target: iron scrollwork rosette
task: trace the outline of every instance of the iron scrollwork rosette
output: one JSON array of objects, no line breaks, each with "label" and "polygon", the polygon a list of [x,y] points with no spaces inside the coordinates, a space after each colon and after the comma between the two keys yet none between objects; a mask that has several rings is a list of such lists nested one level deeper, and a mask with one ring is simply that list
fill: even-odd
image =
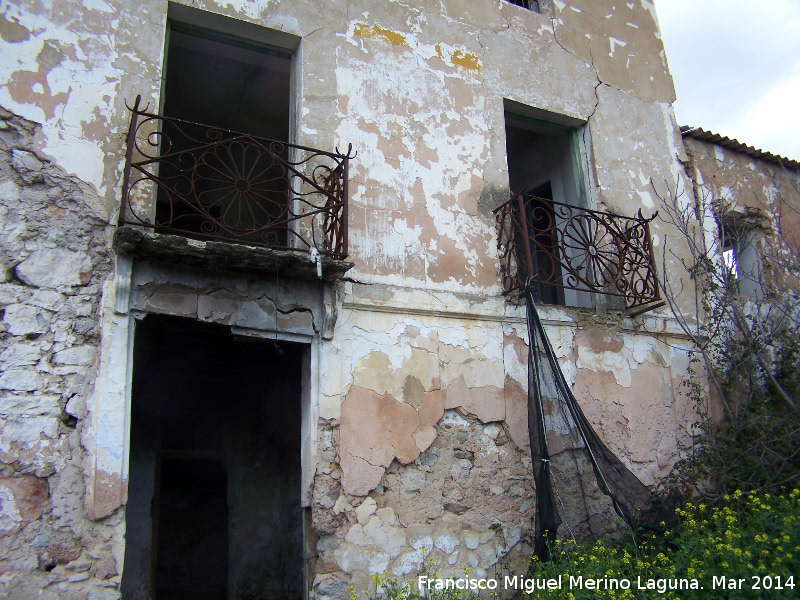
[{"label": "iron scrollwork rosette", "polygon": [[265,246],[277,249],[309,251],[313,246],[320,254],[343,259],[347,254],[347,170],[352,148],[346,153],[328,152],[149,113],[140,109],[138,97],[132,111],[119,224],[150,226],[155,232],[172,233],[197,238]]},{"label": "iron scrollwork rosette", "polygon": [[660,298],[656,277],[649,226],[650,219],[643,217],[640,210],[636,217],[626,217],[607,212],[595,211],[521,193],[494,210],[498,231],[498,253],[502,286],[504,294],[523,289],[528,283],[623,297],[628,311],[657,302]]}]

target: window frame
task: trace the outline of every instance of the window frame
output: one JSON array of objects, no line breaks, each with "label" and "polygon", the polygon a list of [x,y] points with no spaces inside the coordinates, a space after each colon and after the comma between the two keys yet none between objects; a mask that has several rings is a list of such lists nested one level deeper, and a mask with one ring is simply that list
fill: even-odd
[{"label": "window frame", "polygon": [[539,0],[504,0],[507,2],[514,5],[531,11],[537,13],[541,14],[541,5]]},{"label": "window frame", "polygon": [[757,248],[759,228],[756,224],[751,223],[748,218],[737,211],[732,210],[725,214],[718,225],[719,237],[719,252],[723,267],[731,277],[731,284],[737,294],[754,298],[761,298],[764,294],[762,278],[764,271],[760,255]]}]

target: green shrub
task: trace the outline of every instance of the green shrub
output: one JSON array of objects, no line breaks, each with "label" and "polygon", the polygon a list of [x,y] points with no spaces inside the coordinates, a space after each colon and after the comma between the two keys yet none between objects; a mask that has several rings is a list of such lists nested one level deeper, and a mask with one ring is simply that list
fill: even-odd
[{"label": "green shrub", "polygon": [[[734,493],[717,506],[698,505],[679,510],[680,526],[666,535],[618,544],[602,540],[583,546],[561,543],[553,550],[551,562],[543,563],[534,560],[528,576],[536,581],[561,578],[561,589],[533,592],[530,597],[578,600],[584,598],[726,598],[795,598],[800,587],[800,492],[796,489],[785,495]],[[587,580],[597,580],[596,590],[586,586]],[[671,581],[673,587],[682,585],[683,589],[669,589]],[[626,581],[631,586],[623,590]]]}]

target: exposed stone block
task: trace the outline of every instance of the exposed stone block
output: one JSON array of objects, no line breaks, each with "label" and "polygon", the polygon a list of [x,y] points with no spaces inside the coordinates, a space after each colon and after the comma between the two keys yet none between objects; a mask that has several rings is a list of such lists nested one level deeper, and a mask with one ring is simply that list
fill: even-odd
[{"label": "exposed stone block", "polygon": [[37,307],[24,304],[12,304],[6,308],[3,320],[7,325],[9,333],[13,335],[25,335],[33,333],[42,333],[48,330],[52,315],[49,311],[43,310]]},{"label": "exposed stone block", "polygon": [[88,593],[85,600],[121,600],[121,594],[117,590],[105,587],[106,588],[92,588]]},{"label": "exposed stone block", "polygon": [[39,441],[42,436],[53,439],[57,437],[59,422],[58,418],[50,416],[37,416],[33,417],[18,417],[8,418],[3,426],[3,438],[9,442],[13,441],[25,445],[32,445]]},{"label": "exposed stone block", "polygon": [[316,576],[313,584],[317,600],[345,600],[348,595],[348,586],[349,582],[341,573],[328,573],[330,574],[318,575]]},{"label": "exposed stone block", "polygon": [[422,562],[425,558],[425,554],[422,549],[419,549],[407,552],[400,556],[394,563],[392,572],[395,576],[399,577],[407,575],[419,569]]},{"label": "exposed stone block", "polygon": [[0,389],[15,391],[33,391],[40,388],[42,380],[39,374],[31,368],[15,368],[7,370],[0,378]]},{"label": "exposed stone block", "polygon": [[32,365],[38,362],[43,355],[38,343],[29,343],[19,342],[9,344],[0,354],[0,361],[6,368],[27,365]]},{"label": "exposed stone block", "polygon": [[375,500],[368,496],[355,510],[358,523],[364,525],[375,512],[377,508]]},{"label": "exposed stone block", "polygon": [[13,168],[17,171],[26,183],[35,183],[43,180],[41,170],[44,165],[42,161],[32,152],[19,149],[11,149],[12,164]]},{"label": "exposed stone block", "polygon": [[6,477],[0,476],[0,537],[6,536],[15,533],[24,526],[32,522],[41,516],[48,498],[47,490],[37,478],[29,475],[24,475],[20,477]]},{"label": "exposed stone block", "polygon": [[60,351],[56,353],[53,361],[55,364],[76,365],[83,365],[81,366],[91,365],[96,354],[95,346],[87,345],[76,346]]},{"label": "exposed stone block", "polygon": [[29,304],[51,311],[56,312],[61,309],[65,299],[63,294],[47,289],[40,289],[35,291],[28,301]]},{"label": "exposed stone block", "polygon": [[23,302],[29,298],[31,294],[31,290],[26,286],[11,283],[0,286],[0,305],[9,305]]},{"label": "exposed stone block", "polygon": [[436,548],[444,553],[449,554],[453,552],[460,544],[458,539],[450,535],[443,534],[437,537],[434,543]]},{"label": "exposed stone block", "polygon": [[7,417],[27,417],[48,415],[57,417],[60,413],[59,396],[48,394],[23,394],[21,395],[5,395],[0,398],[0,416]]},{"label": "exposed stone block", "polygon": [[82,254],[61,248],[37,250],[15,268],[17,276],[25,283],[32,286],[57,288],[65,286],[70,287],[85,285],[88,281],[88,274],[91,270],[87,257]]}]

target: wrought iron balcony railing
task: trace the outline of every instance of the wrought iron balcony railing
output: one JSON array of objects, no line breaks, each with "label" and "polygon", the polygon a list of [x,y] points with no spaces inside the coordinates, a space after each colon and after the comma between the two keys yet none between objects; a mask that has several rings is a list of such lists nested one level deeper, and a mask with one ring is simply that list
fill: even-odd
[{"label": "wrought iron balcony railing", "polygon": [[131,113],[119,224],[145,226],[157,233],[171,233],[188,237],[262,246],[280,250],[316,251],[331,258],[344,259],[348,252],[348,163],[351,153],[327,152],[149,113],[141,108],[138,96]]},{"label": "wrought iron balcony railing", "polygon": [[635,315],[660,305],[660,294],[656,274],[649,223],[656,216],[646,219],[640,212],[633,218],[573,206],[526,194],[518,194],[494,211],[498,228],[498,243],[503,291],[507,294],[531,284],[623,297],[626,308]]}]

